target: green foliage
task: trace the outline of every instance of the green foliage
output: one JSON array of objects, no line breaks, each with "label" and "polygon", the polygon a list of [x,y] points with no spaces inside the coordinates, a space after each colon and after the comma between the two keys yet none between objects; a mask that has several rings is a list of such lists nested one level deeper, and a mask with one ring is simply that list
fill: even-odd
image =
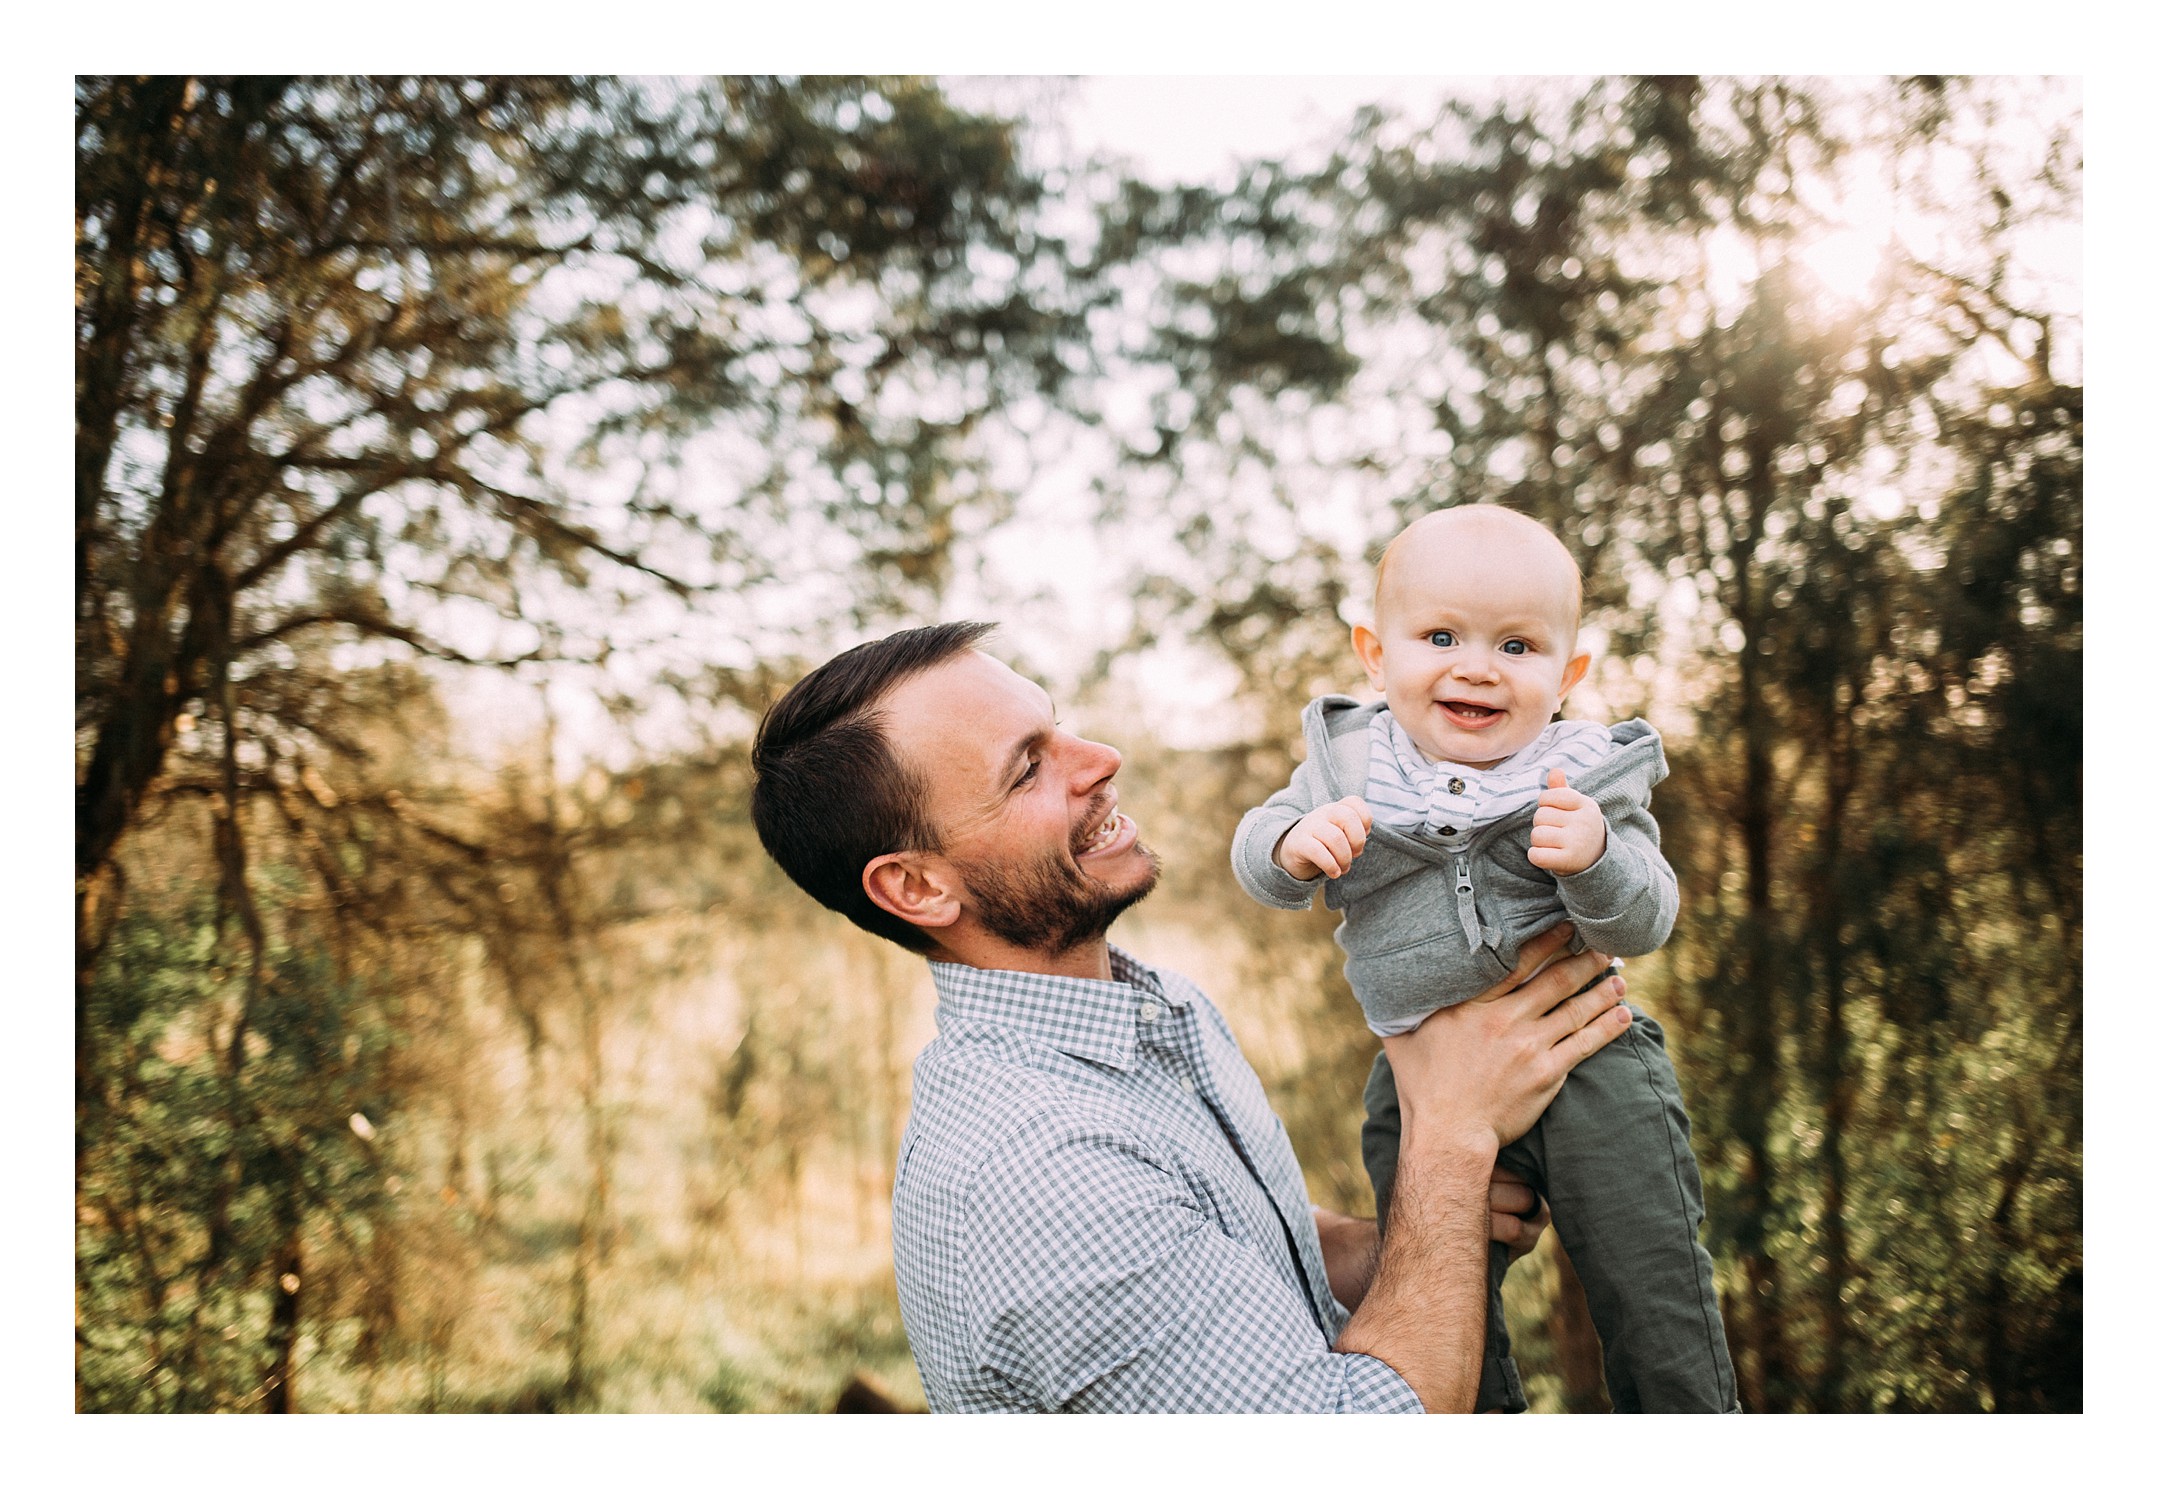
[{"label": "green foliage", "polygon": [[163,914],[138,909],[123,917],[94,986],[93,1016],[104,1033],[97,1070],[101,1097],[84,1128],[78,1230],[81,1405],[93,1410],[204,1410],[254,1407],[291,1362],[272,1357],[276,1300],[305,1291],[312,1302],[327,1253],[363,1253],[386,1204],[383,1164],[353,1118],[380,1125],[392,1117],[384,1076],[392,1039],[366,989],[343,977],[320,950],[273,940],[267,957],[274,990],[242,1024],[235,994],[241,975],[207,898],[198,894]]},{"label": "green foliage", "polygon": [[[1071,319],[1040,283],[1062,252],[1033,222],[1041,185],[1019,162],[1009,122],[959,110],[924,80],[851,78],[653,83],[612,79],[85,77],[76,82],[77,1135],[84,1182],[112,1235],[161,1235],[160,1205],[206,1229],[202,1257],[132,1249],[153,1355],[170,1347],[169,1296],[182,1298],[185,1349],[231,1342],[229,1369],[146,1399],[177,1405],[284,1404],[296,1330],[319,1342],[337,1323],[288,1293],[238,1304],[264,1264],[253,1196],[278,1195],[277,1246],[293,1241],[293,1222],[295,1144],[233,1026],[267,1039],[297,991],[284,937],[335,953],[352,1010],[414,1035],[398,1089],[438,1097],[455,1194],[473,1090],[446,1073],[472,1049],[455,1017],[422,1017],[404,997],[415,982],[498,998],[537,1055],[559,1039],[578,1051],[589,1199],[576,1219],[565,1399],[590,1401],[588,1286],[607,1243],[606,968],[590,962],[604,929],[674,903],[624,875],[594,899],[585,879],[594,846],[684,833],[681,796],[655,790],[671,820],[582,809],[542,776],[486,790],[437,751],[435,689],[448,668],[601,667],[700,609],[752,647],[772,640],[768,601],[793,609],[802,548],[841,570],[811,635],[784,621],[780,645],[804,645],[937,592],[961,518],[996,510],[967,441],[987,412],[1063,378]],[[169,1125],[126,1106],[112,1072],[143,1040],[103,969],[138,877],[170,874],[215,889],[225,1062],[194,1073],[189,1102],[224,1101],[220,1142],[271,1144],[201,1195],[98,1187],[133,1144],[113,1124],[148,1123],[158,1142],[213,1141],[198,1112]],[[457,1325],[432,1294],[483,1264],[471,1236],[420,1230],[363,1246],[381,1307],[361,1345],[436,1347]],[[769,695],[770,676],[738,646],[665,684],[735,710]],[[389,1303],[399,1255],[427,1252],[435,1277],[400,1322]],[[734,892],[674,858],[666,886],[709,908]],[[95,1226],[84,1242],[101,1300],[125,1279]],[[117,1338],[85,1352],[85,1401],[135,1400],[94,1382]],[[265,870],[286,877],[275,913],[261,898]],[[233,1384],[268,1350],[264,1390]],[[621,704],[650,678],[612,685]]]}]

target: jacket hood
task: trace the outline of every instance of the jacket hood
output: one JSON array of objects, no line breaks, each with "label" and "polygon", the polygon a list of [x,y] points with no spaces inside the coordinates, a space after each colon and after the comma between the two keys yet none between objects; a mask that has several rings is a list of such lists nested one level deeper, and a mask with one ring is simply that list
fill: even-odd
[{"label": "jacket hood", "polygon": [[[1303,711],[1302,721],[1307,750],[1332,798],[1363,794],[1368,782],[1369,752],[1368,735],[1380,713],[1388,710],[1384,699],[1365,704],[1345,695],[1333,694],[1314,699]],[[1646,805],[1653,787],[1669,776],[1659,733],[1646,720],[1635,718],[1608,726],[1618,750],[1569,783],[1608,806],[1624,800]]]}]

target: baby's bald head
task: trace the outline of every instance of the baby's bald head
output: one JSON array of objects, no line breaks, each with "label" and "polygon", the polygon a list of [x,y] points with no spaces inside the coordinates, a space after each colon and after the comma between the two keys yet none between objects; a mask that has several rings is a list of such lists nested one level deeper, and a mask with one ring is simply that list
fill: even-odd
[{"label": "baby's bald head", "polygon": [[1509,509],[1489,504],[1472,504],[1434,511],[1410,523],[1386,548],[1377,567],[1374,611],[1381,630],[1385,630],[1391,602],[1418,583],[1418,576],[1441,572],[1470,572],[1508,581],[1510,588],[1526,584],[1547,594],[1560,611],[1556,616],[1569,645],[1578,632],[1582,603],[1582,587],[1579,567],[1563,543],[1541,523]]}]

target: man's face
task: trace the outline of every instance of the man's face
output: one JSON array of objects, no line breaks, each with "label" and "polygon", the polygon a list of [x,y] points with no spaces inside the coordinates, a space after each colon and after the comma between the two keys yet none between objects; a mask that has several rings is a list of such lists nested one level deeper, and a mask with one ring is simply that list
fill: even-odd
[{"label": "man's face", "polygon": [[1357,647],[1372,682],[1384,694],[1391,712],[1425,756],[1480,768],[1496,764],[1536,740],[1587,666],[1587,656],[1576,650],[1572,615],[1574,574],[1563,548],[1525,523],[1515,525],[1469,509],[1411,530],[1392,559],[1374,630],[1357,628]]},{"label": "man's face", "polygon": [[964,904],[983,928],[1014,946],[1060,954],[1103,935],[1119,913],[1154,887],[1159,861],[1138,839],[1136,825],[1119,810],[1113,779],[1122,762],[1117,751],[1061,730],[1046,692],[994,659],[971,650],[901,683],[883,701],[886,729],[895,752],[926,789],[925,811],[941,842],[941,855],[957,868],[964,883]]}]

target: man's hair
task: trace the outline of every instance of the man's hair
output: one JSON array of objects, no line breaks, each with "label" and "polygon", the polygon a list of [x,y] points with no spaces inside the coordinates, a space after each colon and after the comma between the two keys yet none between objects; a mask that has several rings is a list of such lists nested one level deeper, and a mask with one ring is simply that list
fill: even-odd
[{"label": "man's hair", "polygon": [[764,715],[753,744],[752,816],[763,847],[795,883],[825,907],[839,912],[865,930],[919,953],[935,949],[928,933],[878,907],[863,890],[862,873],[869,861],[886,853],[936,850],[941,840],[923,813],[924,787],[891,748],[877,704],[899,683],[977,645],[995,626],[966,620],[912,629],[850,648],[802,678]]}]

